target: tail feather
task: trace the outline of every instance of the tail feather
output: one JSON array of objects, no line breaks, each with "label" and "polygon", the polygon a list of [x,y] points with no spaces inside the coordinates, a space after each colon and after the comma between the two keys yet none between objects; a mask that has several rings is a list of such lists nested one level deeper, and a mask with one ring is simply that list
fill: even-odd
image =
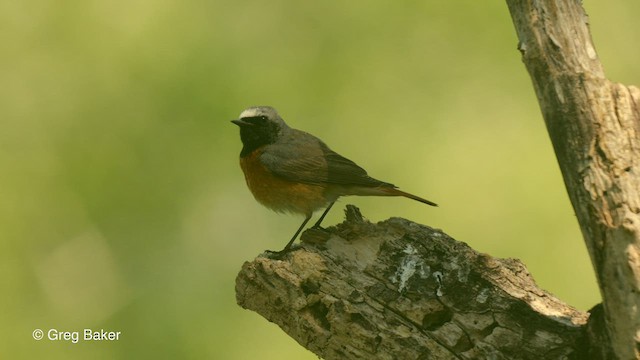
[{"label": "tail feather", "polygon": [[392,196],[403,196],[420,202],[431,206],[438,206],[437,204],[433,202],[420,197],[400,190],[396,188],[385,188],[384,192],[389,195]]}]

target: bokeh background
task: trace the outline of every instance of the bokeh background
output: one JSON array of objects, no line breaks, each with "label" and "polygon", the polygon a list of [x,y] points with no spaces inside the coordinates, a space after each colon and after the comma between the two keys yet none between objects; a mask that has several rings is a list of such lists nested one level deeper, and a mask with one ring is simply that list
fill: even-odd
[{"label": "bokeh background", "polygon": [[[341,221],[343,204],[355,203],[372,222],[399,215],[441,229],[484,253],[522,259],[542,287],[584,311],[600,301],[597,286],[526,71],[520,60],[515,32],[504,1],[418,2],[268,1],[0,1],[0,354],[1,358],[94,359],[182,358],[187,359],[316,359],[276,326],[235,304],[234,279],[242,264],[266,249],[281,249],[302,218],[274,214],[256,203],[245,186],[237,157],[241,147],[237,128],[228,122],[249,105],[274,105],[291,125],[321,136],[331,147],[367,168],[370,174],[441,204],[436,210],[402,198],[344,198],[325,221],[326,226]],[[586,2],[596,47],[611,80],[640,85],[638,1],[618,1]],[[30,335],[35,328],[80,331],[85,328],[122,331],[118,342],[70,342],[36,341]]]}]

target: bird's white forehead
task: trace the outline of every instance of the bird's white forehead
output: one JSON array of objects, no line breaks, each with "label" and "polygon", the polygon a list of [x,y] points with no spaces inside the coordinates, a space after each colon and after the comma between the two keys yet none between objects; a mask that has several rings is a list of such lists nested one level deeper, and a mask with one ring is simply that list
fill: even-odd
[{"label": "bird's white forehead", "polygon": [[266,116],[271,119],[274,119],[278,117],[277,111],[273,108],[269,106],[254,106],[246,109],[240,114],[240,118],[256,117],[261,116]]},{"label": "bird's white forehead", "polygon": [[258,116],[262,113],[259,108],[249,108],[241,112],[239,118],[243,118],[254,117]]}]

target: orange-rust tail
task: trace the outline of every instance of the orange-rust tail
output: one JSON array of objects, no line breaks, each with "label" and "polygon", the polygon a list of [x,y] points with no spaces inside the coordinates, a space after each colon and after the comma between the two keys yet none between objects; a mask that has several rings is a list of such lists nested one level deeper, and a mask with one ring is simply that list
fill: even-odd
[{"label": "orange-rust tail", "polygon": [[384,191],[387,194],[391,196],[402,196],[433,206],[438,206],[437,204],[433,202],[417,196],[400,190],[395,188],[385,188]]}]

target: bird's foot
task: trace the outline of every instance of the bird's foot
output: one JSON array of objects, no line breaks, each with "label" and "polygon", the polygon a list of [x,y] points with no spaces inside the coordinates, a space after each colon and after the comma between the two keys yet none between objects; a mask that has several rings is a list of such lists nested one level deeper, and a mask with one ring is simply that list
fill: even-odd
[{"label": "bird's foot", "polygon": [[283,260],[286,255],[291,252],[301,247],[298,245],[294,245],[292,246],[286,247],[283,249],[279,251],[265,250],[263,254],[266,257],[270,259],[277,260]]}]

